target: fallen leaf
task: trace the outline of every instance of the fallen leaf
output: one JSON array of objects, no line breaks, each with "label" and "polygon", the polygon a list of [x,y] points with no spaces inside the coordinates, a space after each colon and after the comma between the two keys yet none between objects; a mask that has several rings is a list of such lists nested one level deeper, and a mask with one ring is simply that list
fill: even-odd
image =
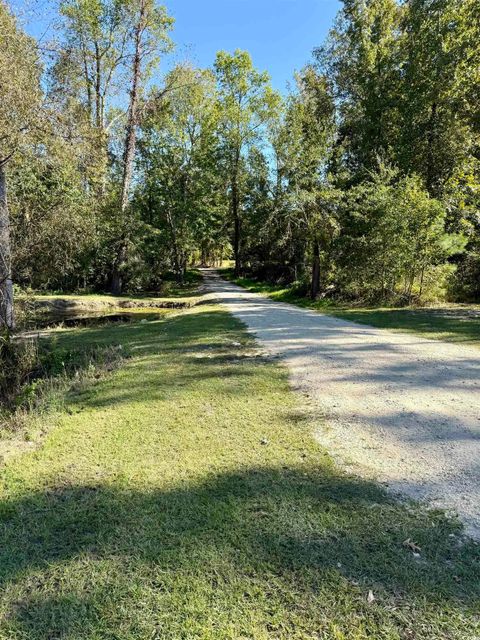
[{"label": "fallen leaf", "polygon": [[414,542],[409,538],[407,538],[402,544],[413,552],[418,553],[421,551],[421,547],[420,547]]}]

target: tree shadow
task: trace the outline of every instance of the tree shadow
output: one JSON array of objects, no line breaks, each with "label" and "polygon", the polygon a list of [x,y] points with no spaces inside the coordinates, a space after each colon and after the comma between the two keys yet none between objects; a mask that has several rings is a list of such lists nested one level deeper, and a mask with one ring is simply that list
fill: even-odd
[{"label": "tree shadow", "polygon": [[[406,629],[444,607],[467,621],[480,597],[480,585],[470,579],[479,572],[480,552],[474,542],[459,543],[457,525],[440,514],[399,506],[374,484],[308,465],[295,468],[256,468],[216,475],[192,486],[165,491],[133,490],[114,485],[54,486],[42,492],[30,493],[3,503],[0,514],[0,582],[3,592],[22,592],[9,606],[7,627],[13,637],[34,639],[55,638],[208,637],[176,633],[155,636],[132,631],[141,621],[128,610],[141,610],[145,598],[161,608],[166,629],[189,628],[190,602],[179,599],[185,589],[208,594],[207,602],[195,600],[195,616],[207,626],[209,607],[214,601],[234,623],[246,606],[267,620],[268,612],[290,600],[290,611],[303,610],[306,627],[320,625],[325,616],[342,614],[342,602],[325,603],[326,594],[341,593],[355,613],[379,630],[396,619],[397,630]],[[372,588],[378,600],[402,613],[392,618],[380,608],[369,605],[364,596]],[[107,630],[106,621],[113,610],[130,630]],[[401,543],[409,537],[423,547],[419,560]],[[257,602],[249,600],[252,590],[263,594]],[[227,637],[226,627],[209,637]],[[292,617],[285,609],[285,624]],[[88,588],[77,588],[87,580]]]}]

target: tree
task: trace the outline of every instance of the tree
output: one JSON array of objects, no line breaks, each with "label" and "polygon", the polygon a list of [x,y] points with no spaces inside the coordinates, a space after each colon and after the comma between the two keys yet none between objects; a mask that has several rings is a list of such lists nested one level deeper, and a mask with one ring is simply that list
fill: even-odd
[{"label": "tree", "polygon": [[63,129],[58,132],[55,128],[56,121],[42,118],[41,144],[24,144],[9,164],[9,187],[13,248],[12,254],[14,279],[19,285],[37,288],[68,289],[86,287],[92,272],[91,256],[98,248],[99,233],[105,234],[105,230],[98,217],[95,193],[86,188],[90,147],[82,139],[82,132],[70,140]]},{"label": "tree", "polygon": [[436,268],[442,267],[447,257],[462,247],[462,238],[454,234],[448,234],[445,230],[446,211],[442,203],[428,194],[418,176],[399,177],[398,172],[387,167],[381,167],[380,171],[370,175],[370,180],[354,186],[345,195],[341,209],[342,234],[336,243],[339,259],[339,278],[344,294],[374,302],[390,298],[410,303],[412,298],[421,296],[428,280],[435,283],[438,289],[444,274]]},{"label": "tree", "polygon": [[90,183],[95,189],[98,197],[104,197],[106,185],[108,134],[112,121],[107,115],[112,96],[121,92],[122,84],[122,71],[129,62],[128,46],[132,28],[128,2],[124,0],[62,0],[60,7],[62,34],[61,42],[50,75],[49,95],[56,106],[65,116],[70,113],[78,124],[83,121],[86,136],[90,136],[90,142],[94,151],[90,173]]},{"label": "tree", "polygon": [[222,51],[216,55],[215,70],[218,84],[220,120],[219,133],[222,144],[226,172],[228,176],[231,212],[233,223],[233,247],[235,263],[235,274],[240,274],[242,267],[242,217],[243,195],[241,191],[239,179],[244,151],[259,138],[263,128],[274,116],[280,103],[280,99],[277,93],[273,91],[269,84],[269,75],[265,72],[261,73],[254,69],[250,55],[246,51],[237,50],[232,54]]},{"label": "tree", "polygon": [[30,130],[36,118],[41,99],[39,80],[39,67],[35,43],[19,29],[14,18],[1,0],[0,3],[0,326],[10,330],[14,328],[13,289],[11,265],[10,220],[7,197],[6,167],[8,162],[18,150],[25,136]]},{"label": "tree", "polygon": [[168,50],[171,46],[171,42],[168,36],[168,31],[172,28],[173,19],[168,16],[164,7],[155,5],[155,0],[129,0],[128,6],[132,27],[128,47],[130,63],[130,93],[125,138],[121,187],[120,212],[121,233],[117,243],[117,250],[112,273],[112,293],[119,294],[122,290],[122,272],[125,263],[128,247],[128,222],[126,214],[128,206],[133,172],[133,166],[136,144],[136,132],[140,117],[139,106],[146,82],[152,70],[158,62],[158,55]]},{"label": "tree", "polygon": [[304,250],[310,249],[312,257],[310,295],[315,299],[320,289],[321,254],[327,255],[328,247],[335,229],[334,212],[336,194],[329,182],[327,172],[329,157],[335,131],[334,122],[334,105],[328,82],[325,76],[318,74],[313,67],[307,66],[296,76],[297,90],[289,99],[283,124],[274,141],[277,160],[278,184],[285,183],[283,195],[283,215],[290,218],[290,222],[299,228],[305,241]]},{"label": "tree", "polygon": [[337,105],[339,120],[339,139],[342,151],[342,162],[349,170],[352,181],[364,179],[369,171],[378,169],[379,160],[388,161],[397,136],[397,111],[400,64],[398,56],[399,44],[398,35],[403,8],[394,0],[345,0],[325,45],[316,49],[315,54],[318,63],[331,84]]},{"label": "tree", "polygon": [[462,35],[462,23],[458,18],[463,3],[456,0],[410,0],[405,6],[401,38],[402,80],[399,102],[401,133],[396,152],[398,165],[407,173],[414,172],[422,176],[427,189],[432,196],[441,197],[448,181],[458,167],[462,165],[471,153],[473,141],[463,105],[469,99],[460,72],[466,46],[460,46]]},{"label": "tree", "polygon": [[170,262],[179,281],[183,281],[188,260],[196,250],[205,253],[205,247],[210,245],[209,239],[220,241],[220,220],[224,218],[223,211],[222,185],[219,181],[217,168],[218,144],[216,133],[218,114],[216,99],[215,79],[211,71],[196,69],[185,64],[173,69],[166,78],[166,85],[175,87],[161,103],[153,103],[142,124],[139,145],[139,163],[143,180],[137,191],[135,203],[145,223],[156,232],[155,236],[162,245],[163,250],[170,256]]}]

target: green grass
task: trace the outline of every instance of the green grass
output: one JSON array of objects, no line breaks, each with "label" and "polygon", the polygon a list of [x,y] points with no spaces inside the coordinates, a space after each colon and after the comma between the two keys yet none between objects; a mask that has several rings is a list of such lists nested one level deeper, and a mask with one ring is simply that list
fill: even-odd
[{"label": "green grass", "polygon": [[350,306],[326,300],[313,301],[307,297],[298,295],[288,287],[274,285],[245,278],[233,278],[231,270],[223,270],[223,276],[250,291],[262,293],[277,301],[286,302],[352,321],[377,327],[404,332],[411,332],[428,338],[480,346],[480,305],[450,304],[427,307],[368,307]]},{"label": "green grass", "polygon": [[[446,639],[471,640],[479,634],[480,546],[461,539],[459,524],[443,515],[394,501],[379,486],[339,472],[312,436],[312,425],[296,405],[296,397],[289,391],[286,371],[276,362],[259,356],[243,327],[221,308],[205,305],[155,321],[55,332],[59,349],[121,344],[130,356],[116,372],[70,392],[65,413],[58,417],[39,449],[9,461],[1,473],[0,534],[0,639],[5,640],[194,640],[279,640]],[[401,543],[409,537],[423,548],[418,559]],[[376,600],[366,601],[370,589]]]}]

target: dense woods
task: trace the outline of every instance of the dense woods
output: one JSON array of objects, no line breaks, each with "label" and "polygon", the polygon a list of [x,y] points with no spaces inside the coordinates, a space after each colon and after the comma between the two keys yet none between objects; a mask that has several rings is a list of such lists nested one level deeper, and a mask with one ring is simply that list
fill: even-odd
[{"label": "dense woods", "polygon": [[158,64],[174,45],[174,19],[153,0],[61,0],[55,40],[47,46],[28,37],[6,4],[0,3],[0,312],[2,324],[13,327],[13,289],[121,291],[158,290],[168,272],[182,282],[188,265],[234,259],[236,273],[293,285],[305,295],[404,303],[438,298],[467,301],[480,300],[480,18],[477,0],[346,0],[325,43],[312,43],[313,59],[296,74],[288,96],[272,90],[267,72],[256,69],[247,51],[219,52],[210,69],[200,69],[185,61],[160,78]]}]

